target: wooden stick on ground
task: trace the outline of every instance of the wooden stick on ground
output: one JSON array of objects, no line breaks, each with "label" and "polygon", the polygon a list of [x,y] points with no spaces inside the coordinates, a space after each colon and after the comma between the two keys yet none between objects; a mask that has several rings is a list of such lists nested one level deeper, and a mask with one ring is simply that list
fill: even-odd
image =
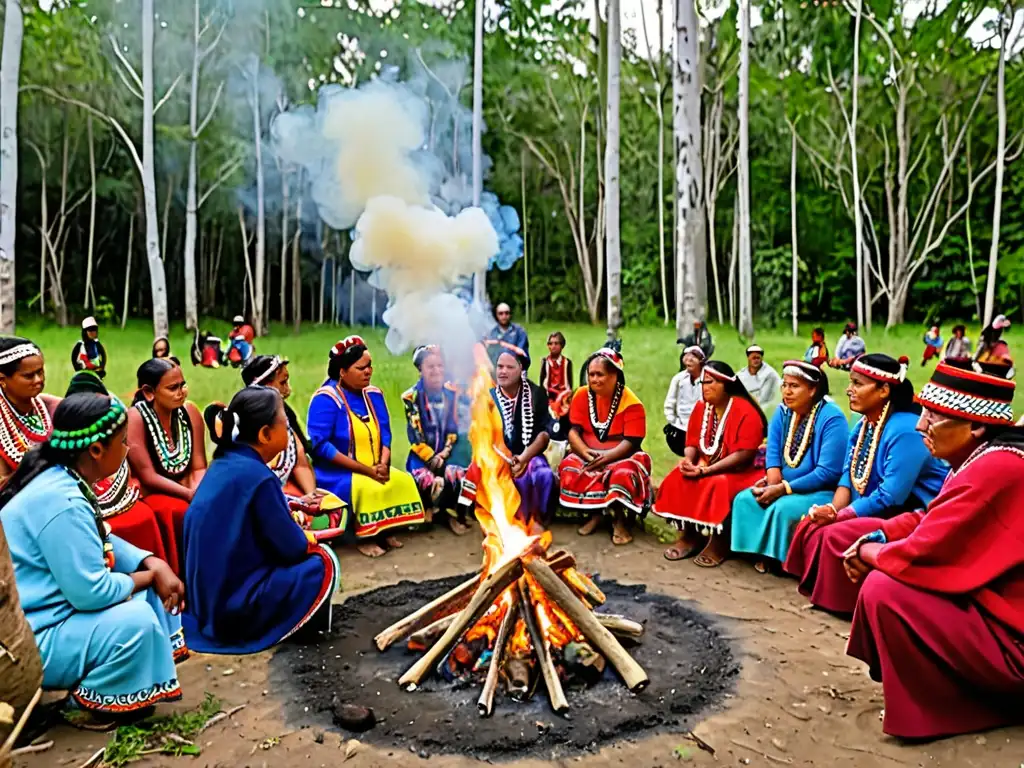
[{"label": "wooden stick on ground", "polygon": [[645,630],[643,625],[637,622],[620,615],[596,613],[594,615],[601,624],[607,629],[616,635],[633,639],[637,639],[643,636]]},{"label": "wooden stick on ground", "polygon": [[408,640],[408,649],[414,651],[424,651],[431,646],[458,617],[458,613],[452,613],[411,634]]},{"label": "wooden stick on ground", "polygon": [[556,714],[563,714],[570,708],[566,698],[551,655],[551,646],[541,629],[539,620],[536,615],[537,607],[531,598],[525,578],[521,578],[518,584],[523,613],[543,679],[547,689],[552,708]]},{"label": "wooden stick on ground", "polygon": [[493,713],[493,701],[500,675],[499,674],[503,659],[505,646],[514,627],[519,613],[517,591],[513,590],[509,593],[512,597],[512,602],[501,622],[496,637],[493,651],[484,685],[478,701],[479,716],[488,717]]},{"label": "wooden stick on ground", "polygon": [[586,637],[606,658],[616,669],[629,689],[633,691],[643,690],[649,683],[649,678],[641,666],[629,655],[618,641],[580,601],[569,587],[543,561],[536,557],[527,557],[524,563],[525,568],[552,600],[556,602]]},{"label": "wooden stick on ground", "polygon": [[28,720],[32,712],[42,696],[43,691],[41,687],[36,690],[32,698],[23,711],[19,719],[0,748],[0,757],[10,752],[13,746]]},{"label": "wooden stick on ground", "polygon": [[480,583],[480,576],[474,576],[461,584],[385,629],[375,637],[374,642],[379,651],[383,651],[399,639],[426,626],[442,617],[456,613],[467,605]]},{"label": "wooden stick on ground", "polygon": [[522,561],[517,558],[502,564],[482,582],[472,596],[468,604],[459,614],[443,635],[399,680],[399,685],[411,690],[417,685],[435,668],[438,661],[451,649],[466,630],[471,627],[507,587],[516,581],[522,574]]}]

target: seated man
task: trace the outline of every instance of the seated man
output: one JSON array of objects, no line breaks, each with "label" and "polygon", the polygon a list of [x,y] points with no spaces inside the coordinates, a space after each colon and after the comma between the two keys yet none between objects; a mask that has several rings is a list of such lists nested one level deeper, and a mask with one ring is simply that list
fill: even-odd
[{"label": "seated man", "polygon": [[867,663],[873,679],[882,681],[885,702],[883,730],[890,735],[913,739],[929,739],[1024,722],[1020,704],[1024,691],[1024,521],[1019,505],[1024,489],[1024,431],[1012,427],[1013,382],[942,363],[917,398],[925,410],[918,424],[932,453],[953,467],[941,491],[924,512],[909,512],[879,523],[877,529],[860,537],[844,554],[849,579],[861,585],[846,653]]},{"label": "seated man", "polygon": [[865,341],[858,335],[858,327],[854,322],[848,322],[844,329],[844,334],[838,343],[834,356],[828,361],[828,365],[834,369],[849,370],[854,362],[866,353]]},{"label": "seated man", "polygon": [[230,347],[228,354],[228,361],[235,367],[243,365],[251,358],[254,353],[253,341],[255,336],[254,330],[251,325],[247,324],[243,316],[238,315],[233,318],[233,330],[229,333]]}]

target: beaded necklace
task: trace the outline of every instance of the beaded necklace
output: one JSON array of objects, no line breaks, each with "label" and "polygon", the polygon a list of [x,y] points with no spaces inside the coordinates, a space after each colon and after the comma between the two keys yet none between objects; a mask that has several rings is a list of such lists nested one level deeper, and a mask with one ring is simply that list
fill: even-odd
[{"label": "beaded necklace", "polygon": [[115,475],[100,481],[95,484],[92,489],[97,498],[97,504],[102,518],[106,519],[117,515],[134,505],[141,493],[137,486],[130,484],[131,475],[126,458],[122,463]]},{"label": "beaded necklace", "polygon": [[44,403],[39,396],[31,398],[31,412],[27,415],[21,414],[10,402],[4,393],[0,392],[0,451],[13,469],[19,466],[26,452],[35,445],[48,439],[52,431],[52,421]]},{"label": "beaded necklace", "polygon": [[[712,404],[705,403],[702,426],[699,441],[699,447],[702,453],[710,459],[716,458],[721,450],[721,444],[724,434],[724,427],[732,407],[733,400],[731,397],[720,420],[717,417],[717,410]],[[709,446],[707,440],[710,430],[713,430],[713,438]]]},{"label": "beaded necklace", "polygon": [[588,403],[589,415],[591,426],[599,442],[604,442],[607,438],[612,423],[619,407],[624,386],[619,382],[612,397],[606,420],[598,420],[597,415],[597,399],[595,394],[592,389],[588,388]]},{"label": "beaded necklace", "polygon": [[269,467],[279,479],[282,485],[286,484],[290,477],[297,463],[297,440],[293,431],[289,426],[288,433],[288,443],[286,449],[277,455],[272,461]]},{"label": "beaded necklace", "polygon": [[[873,425],[869,424],[867,418],[862,418],[857,440],[853,449],[850,467],[850,476],[852,484],[860,495],[864,495],[872,473],[875,455],[889,410],[889,403],[887,402],[877,423]],[[867,437],[868,446],[867,451],[863,450]]]},{"label": "beaded necklace", "polygon": [[162,426],[152,405],[147,401],[141,401],[135,406],[140,412],[152,447],[164,474],[170,477],[180,477],[187,472],[192,460],[192,437],[191,424],[186,409],[182,407],[177,408],[171,415],[169,436]]},{"label": "beaded necklace", "polygon": [[[784,461],[791,469],[799,467],[809,447],[816,415],[821,405],[820,400],[804,418],[793,412],[791,417],[783,452]],[[796,454],[793,453],[793,443],[797,443]]]},{"label": "beaded necklace", "polygon": [[66,472],[77,484],[80,491],[93,511],[102,545],[104,565],[111,571],[115,564],[113,545],[109,540],[109,530],[107,524],[103,522],[103,516],[100,510],[100,503],[94,491],[84,479],[72,467],[64,466]]},{"label": "beaded necklace", "polygon": [[524,448],[531,443],[533,434],[533,411],[532,394],[528,383],[524,378],[520,385],[519,391],[514,398],[510,398],[505,395],[500,386],[495,387],[494,391],[496,395],[503,424],[503,430],[507,440],[511,440],[514,436],[515,426],[515,409],[521,398],[522,400],[520,416],[522,441]]}]

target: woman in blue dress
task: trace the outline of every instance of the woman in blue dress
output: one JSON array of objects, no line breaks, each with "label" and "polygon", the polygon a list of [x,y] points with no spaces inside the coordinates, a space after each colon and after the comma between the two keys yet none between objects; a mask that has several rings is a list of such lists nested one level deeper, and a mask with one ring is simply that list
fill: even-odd
[{"label": "woman in blue dress", "polygon": [[387,548],[401,548],[401,544],[392,533],[395,529],[425,522],[425,515],[416,482],[410,474],[391,466],[391,426],[389,412],[382,392],[370,384],[372,376],[372,359],[364,341],[359,336],[350,336],[334,345],[330,353],[327,382],[314,394],[309,407],[307,426],[320,487],[346,501],[353,513],[349,518],[345,538],[356,543],[357,549],[366,556],[377,557],[385,554]]},{"label": "woman in blue dress", "polygon": [[439,348],[434,345],[417,347],[413,355],[413,362],[421,374],[418,381],[402,395],[405,412],[410,449],[405,468],[416,479],[429,521],[433,512],[449,512],[445,516],[452,531],[458,535],[464,535],[469,529],[466,523],[468,506],[458,504],[459,494],[469,464],[459,464],[452,458],[459,440],[457,416],[458,406],[456,389],[446,381],[444,362]]},{"label": "woman in blue dress", "polygon": [[[776,410],[769,426],[765,476],[753,488],[738,495],[732,502],[732,551],[759,555],[780,563],[785,560],[795,526],[811,507],[830,503],[841,475],[846,453],[848,430],[846,418],[839,407],[826,398],[829,391],[827,375],[818,367],[806,362],[793,360],[784,364],[781,390],[783,405]],[[755,561],[755,568],[763,574],[769,568],[763,559]]]},{"label": "woman in blue dress", "polygon": [[44,664],[43,688],[70,691],[68,720],[91,729],[112,727],[127,716],[146,714],[154,704],[182,697],[174,663],[188,656],[178,614],[185,589],[167,563],[109,533],[100,516],[92,485],[116,473],[126,455],[127,408],[115,397],[85,392],[70,395],[55,408],[51,438],[28,453],[0,493],[0,517],[9,545],[21,602]]},{"label": "woman in blue dress", "polygon": [[207,408],[203,418],[218,449],[185,517],[184,539],[187,598],[183,624],[190,647],[203,653],[246,654],[268,649],[305,627],[312,631],[328,631],[331,618],[330,600],[338,586],[340,570],[336,556],[293,520],[280,481],[267,464],[287,446],[290,431],[281,395],[270,387],[250,386],[237,393],[227,408],[215,403]]},{"label": "woman in blue dress", "polygon": [[852,613],[859,588],[846,577],[842,555],[850,545],[863,534],[876,529],[878,518],[887,518],[904,511],[922,509],[937,495],[949,470],[948,464],[931,455],[917,426],[920,409],[915,403],[913,385],[906,376],[908,359],[904,357],[898,361],[884,354],[869,354],[861,357],[852,365],[847,391],[851,409],[863,417],[851,428],[843,473],[831,501],[811,508],[806,519],[797,526],[784,567],[786,571],[800,579],[800,592],[809,596],[814,605],[836,613]]}]

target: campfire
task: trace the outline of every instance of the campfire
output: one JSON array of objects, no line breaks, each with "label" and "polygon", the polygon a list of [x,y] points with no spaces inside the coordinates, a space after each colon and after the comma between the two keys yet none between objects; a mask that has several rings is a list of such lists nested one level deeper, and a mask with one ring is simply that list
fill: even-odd
[{"label": "campfire", "polygon": [[374,640],[380,652],[406,637],[409,650],[424,653],[398,680],[405,689],[413,692],[432,672],[451,682],[481,680],[483,685],[478,704],[481,717],[492,714],[496,690],[502,683],[508,695],[515,700],[527,700],[542,680],[554,711],[561,714],[570,709],[562,685],[570,680],[588,684],[598,681],[609,663],[631,691],[640,691],[650,682],[645,671],[629,654],[616,637],[638,640],[643,634],[643,626],[622,616],[594,612],[606,597],[590,578],[577,569],[575,558],[565,550],[550,551],[551,533],[533,534],[516,514],[520,504],[503,443],[501,418],[488,393],[493,384],[486,354],[478,347],[476,372],[472,384],[472,422],[470,433],[473,455],[481,474],[477,492],[477,516],[484,534],[482,572],[382,631]]}]

